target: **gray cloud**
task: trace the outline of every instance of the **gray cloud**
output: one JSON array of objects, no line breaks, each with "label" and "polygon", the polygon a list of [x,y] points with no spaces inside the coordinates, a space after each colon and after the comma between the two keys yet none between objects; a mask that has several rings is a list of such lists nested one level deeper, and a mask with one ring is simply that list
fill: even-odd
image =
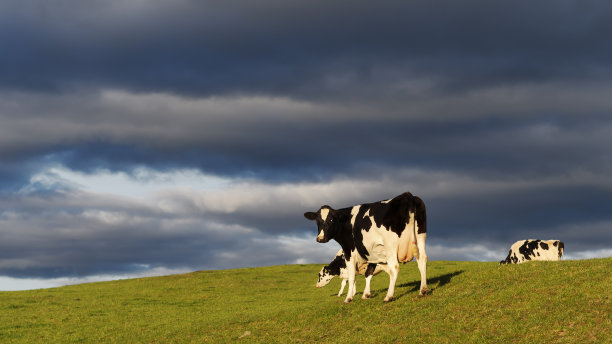
[{"label": "gray cloud", "polygon": [[478,180],[466,175],[416,170],[407,170],[367,179],[341,179],[320,183],[300,183],[269,184],[254,180],[236,181],[217,190],[197,190],[180,187],[163,189],[145,198],[134,198],[81,191],[65,186],[62,192],[54,183],[46,183],[35,189],[25,190],[1,202],[0,223],[0,275],[49,278],[102,274],[135,273],[145,268],[190,269],[223,268],[304,262],[324,262],[337,250],[337,246],[316,244],[313,224],[300,216],[304,211],[317,209],[323,201],[337,208],[353,205],[363,200],[373,201],[391,197],[401,189],[427,196],[429,224],[428,242],[433,248],[428,254],[431,259],[469,259],[482,260],[501,259],[509,243],[529,237],[565,240],[570,253],[609,249],[609,211],[610,183],[608,179],[589,179],[582,175],[536,180]]},{"label": "gray cloud", "polygon": [[334,248],[313,245],[301,246],[306,240],[295,235],[278,236],[232,221],[218,222],[214,218],[215,209],[200,212],[190,211],[174,200],[163,197],[145,201],[101,194],[93,194],[75,191],[43,193],[37,191],[24,193],[2,201],[3,210],[0,214],[0,235],[2,239],[0,259],[0,275],[49,278],[83,276],[100,274],[137,272],[145,268],[198,269],[223,268],[303,262],[322,261],[333,254]]}]

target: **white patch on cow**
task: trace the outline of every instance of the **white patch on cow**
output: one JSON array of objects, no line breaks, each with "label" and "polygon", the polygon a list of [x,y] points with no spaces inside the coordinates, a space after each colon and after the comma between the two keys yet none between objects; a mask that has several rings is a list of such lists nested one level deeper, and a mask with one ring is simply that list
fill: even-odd
[{"label": "white patch on cow", "polygon": [[389,203],[392,199],[388,199],[388,200],[381,201],[381,203],[385,204]]},{"label": "white patch on cow", "polygon": [[[532,260],[538,260],[555,261],[560,260],[559,255],[559,253],[557,247],[552,247],[552,245],[549,245],[549,249],[545,250],[540,248],[537,252],[535,258],[532,258]],[[550,247],[554,248],[554,250],[550,249]],[[539,254],[538,256],[537,254],[538,252]]]},{"label": "white patch on cow", "polygon": [[[370,230],[361,229],[362,238],[363,238],[362,242],[369,254],[366,261],[373,263],[387,263],[388,250],[385,249],[385,237],[388,236],[389,232],[384,226],[377,227],[373,216],[370,215],[370,210],[367,210],[363,217],[369,217],[371,224]],[[396,238],[398,237],[395,233],[391,232]],[[358,261],[357,263],[362,263]]]},{"label": "white patch on cow", "polygon": [[378,237],[377,240],[364,240],[364,246],[367,245],[366,247],[371,255],[367,258],[369,262],[382,263],[386,263],[387,259],[387,251],[385,250],[385,246],[383,242]]},{"label": "white patch on cow", "polygon": [[327,218],[329,213],[329,209],[325,208],[322,208],[320,211],[321,217],[323,222],[325,222]]},{"label": "white patch on cow", "polygon": [[359,210],[361,206],[353,206],[351,210],[351,224],[354,229],[357,213],[358,215]]}]

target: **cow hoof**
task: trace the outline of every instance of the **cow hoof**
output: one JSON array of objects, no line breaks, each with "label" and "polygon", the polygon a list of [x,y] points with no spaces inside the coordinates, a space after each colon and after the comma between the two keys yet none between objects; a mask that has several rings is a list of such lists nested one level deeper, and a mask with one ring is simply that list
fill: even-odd
[{"label": "cow hoof", "polygon": [[426,297],[428,295],[429,291],[426,289],[422,290],[421,290],[419,294],[419,297]]},{"label": "cow hoof", "polygon": [[371,298],[371,294],[364,294],[362,297],[362,299],[369,299]]},{"label": "cow hoof", "polygon": [[394,300],[394,297],[392,296],[390,297],[385,297],[384,301],[385,303],[390,302]]},{"label": "cow hoof", "polygon": [[344,303],[347,304],[351,302],[352,300],[353,299],[348,299],[348,298],[344,300]]}]

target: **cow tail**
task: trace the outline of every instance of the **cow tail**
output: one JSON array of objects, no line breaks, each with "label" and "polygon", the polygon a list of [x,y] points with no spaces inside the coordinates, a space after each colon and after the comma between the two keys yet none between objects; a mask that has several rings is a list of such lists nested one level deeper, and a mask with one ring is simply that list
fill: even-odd
[{"label": "cow tail", "polygon": [[419,258],[419,252],[418,247],[416,244],[417,233],[416,224],[416,217],[417,219],[416,213],[417,209],[415,205],[413,204],[410,215],[411,219],[413,223],[412,233],[412,237],[409,245],[409,249],[411,250],[413,256],[417,259]]}]

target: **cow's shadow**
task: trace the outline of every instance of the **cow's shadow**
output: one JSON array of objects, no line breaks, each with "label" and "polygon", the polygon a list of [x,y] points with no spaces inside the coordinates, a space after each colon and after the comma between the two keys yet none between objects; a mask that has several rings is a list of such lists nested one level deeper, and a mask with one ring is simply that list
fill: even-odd
[{"label": "cow's shadow", "polygon": [[[428,294],[431,294],[437,289],[444,286],[450,282],[452,278],[465,272],[463,270],[459,270],[457,271],[432,278],[427,278],[428,290]],[[419,280],[412,282],[396,285],[395,293],[394,297],[397,299],[414,292],[418,292],[420,288],[420,278]],[[389,288],[381,288],[383,289],[372,290],[373,297],[382,292],[386,292]],[[413,287],[410,289],[403,289],[406,287]],[[432,287],[433,284],[436,287]]]}]

